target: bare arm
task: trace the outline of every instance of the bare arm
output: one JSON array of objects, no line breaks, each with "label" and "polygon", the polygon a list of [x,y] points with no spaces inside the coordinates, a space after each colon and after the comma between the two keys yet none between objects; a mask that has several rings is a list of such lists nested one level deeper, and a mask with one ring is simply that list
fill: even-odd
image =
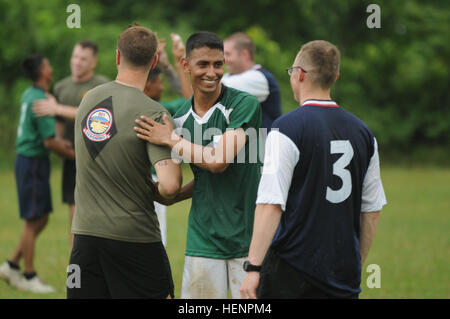
[{"label": "bare arm", "polygon": [[44,140],[44,146],[54,152],[60,156],[71,160],[75,160],[75,151],[72,147],[72,145],[70,141],[62,139],[52,137]]},{"label": "bare arm", "polygon": [[368,213],[362,212],[360,216],[360,244],[361,264],[363,265],[368,254],[374,237],[376,232],[377,227],[380,213],[380,211],[375,212],[370,212]]},{"label": "bare arm", "polygon": [[55,126],[55,130],[56,138],[59,139],[63,139],[65,132],[65,128],[64,123],[58,120],[56,120]]},{"label": "bare arm", "polygon": [[[193,193],[194,179],[182,187],[177,195],[172,199],[168,199],[163,197],[158,193],[156,196],[155,201],[156,201],[164,205],[169,206],[181,201],[191,198]],[[157,188],[158,187],[158,183],[156,183]]]},{"label": "bare arm", "polygon": [[46,116],[52,116],[50,117],[58,116],[63,117],[70,120],[75,120],[78,109],[76,106],[70,106],[66,105],[58,104],[56,100],[52,95],[47,93],[47,99],[42,99],[36,100],[33,104],[33,108],[32,106],[33,111],[37,117]]},{"label": "bare arm", "polygon": [[159,161],[154,165],[158,179],[158,191],[161,196],[165,198],[171,199],[175,197],[178,193],[180,189],[182,181],[182,178],[180,166],[170,159],[165,159],[160,161]]},{"label": "bare arm", "polygon": [[159,39],[158,47],[157,49],[157,53],[159,57],[158,59],[157,66],[162,70],[166,77],[169,83],[173,90],[179,94],[181,94],[181,90],[179,81],[177,75],[177,74],[172,67],[169,62],[165,49],[166,44],[165,39]]},{"label": "bare arm", "polygon": [[[280,205],[264,204],[258,204],[256,207],[254,221],[253,233],[248,258],[249,262],[254,265],[261,265],[266,254],[269,248],[279,224],[282,212]],[[260,274],[259,272],[247,272],[240,289],[242,299],[243,298],[248,298],[256,299],[256,290],[259,284]]]},{"label": "bare arm", "polygon": [[175,70],[178,76],[178,79],[180,86],[182,96],[187,99],[191,97],[193,94],[192,88],[190,80],[185,72],[183,67],[182,60],[185,56],[186,52],[184,45],[181,38],[175,34],[171,34],[172,42],[172,52],[174,59]]},{"label": "bare arm", "polygon": [[246,136],[244,130],[240,128],[228,131],[222,135],[216,148],[204,146],[192,143],[174,133],[174,128],[168,119],[167,115],[164,115],[164,124],[161,124],[145,116],[141,116],[141,120],[135,120],[140,127],[134,127],[138,137],[151,143],[161,145],[167,145],[186,161],[190,162],[199,167],[208,170],[213,173],[219,173],[224,172],[229,165],[245,145],[246,141]]}]

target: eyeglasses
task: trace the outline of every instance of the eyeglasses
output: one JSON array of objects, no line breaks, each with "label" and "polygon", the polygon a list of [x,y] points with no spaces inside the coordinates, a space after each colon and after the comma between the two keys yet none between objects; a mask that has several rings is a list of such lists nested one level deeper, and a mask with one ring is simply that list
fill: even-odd
[{"label": "eyeglasses", "polygon": [[302,70],[305,73],[309,73],[300,66],[294,66],[292,67],[286,69],[286,70],[289,76],[291,76],[293,72],[293,70],[298,68]]}]

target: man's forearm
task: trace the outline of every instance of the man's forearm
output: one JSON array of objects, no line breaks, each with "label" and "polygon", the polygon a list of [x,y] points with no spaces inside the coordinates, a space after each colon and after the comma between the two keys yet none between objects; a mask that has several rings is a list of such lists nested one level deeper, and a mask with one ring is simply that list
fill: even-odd
[{"label": "man's forearm", "polygon": [[360,244],[361,264],[365,264],[364,263],[368,254],[374,237],[376,232],[380,212],[378,210],[377,212],[361,213],[360,220]]},{"label": "man's forearm", "polygon": [[253,233],[248,258],[251,264],[256,265],[261,265],[266,254],[269,248],[279,224],[282,212],[280,205],[264,204],[258,204],[255,211]]},{"label": "man's forearm", "polygon": [[215,149],[210,147],[207,147],[190,142],[183,138],[179,137],[172,140],[168,146],[187,162],[192,163],[197,166],[203,169],[208,170],[212,172],[219,172],[227,166],[221,158],[217,159]]},{"label": "man's forearm", "polygon": [[55,115],[61,117],[63,117],[70,120],[75,120],[78,109],[77,107],[73,106],[64,105],[58,104],[55,111]]}]

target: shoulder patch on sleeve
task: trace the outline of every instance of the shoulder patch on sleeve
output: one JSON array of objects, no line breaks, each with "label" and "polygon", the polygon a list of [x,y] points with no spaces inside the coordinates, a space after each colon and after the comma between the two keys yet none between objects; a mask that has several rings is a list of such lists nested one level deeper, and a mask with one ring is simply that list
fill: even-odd
[{"label": "shoulder patch on sleeve", "polygon": [[107,143],[117,134],[117,130],[114,119],[112,96],[111,96],[96,105],[90,110],[81,123],[84,141],[88,151],[92,158],[95,159]]}]

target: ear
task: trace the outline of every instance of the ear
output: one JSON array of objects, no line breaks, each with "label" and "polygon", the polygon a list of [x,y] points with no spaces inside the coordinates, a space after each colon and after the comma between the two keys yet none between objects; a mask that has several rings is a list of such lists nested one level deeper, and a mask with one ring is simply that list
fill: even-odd
[{"label": "ear", "polygon": [[185,73],[189,73],[189,75],[191,71],[188,60],[187,58],[181,58],[181,64],[183,67]]},{"label": "ear", "polygon": [[155,68],[155,67],[157,63],[159,58],[159,54],[155,54],[150,70]]},{"label": "ear", "polygon": [[337,81],[338,80],[340,76],[340,72],[338,71],[335,81]]},{"label": "ear", "polygon": [[299,82],[303,82],[305,77],[305,74],[300,68],[298,74],[299,74],[298,77]]},{"label": "ear", "polygon": [[117,48],[116,51],[116,65],[119,66],[121,61],[120,62],[121,55],[120,57],[120,52]]}]

